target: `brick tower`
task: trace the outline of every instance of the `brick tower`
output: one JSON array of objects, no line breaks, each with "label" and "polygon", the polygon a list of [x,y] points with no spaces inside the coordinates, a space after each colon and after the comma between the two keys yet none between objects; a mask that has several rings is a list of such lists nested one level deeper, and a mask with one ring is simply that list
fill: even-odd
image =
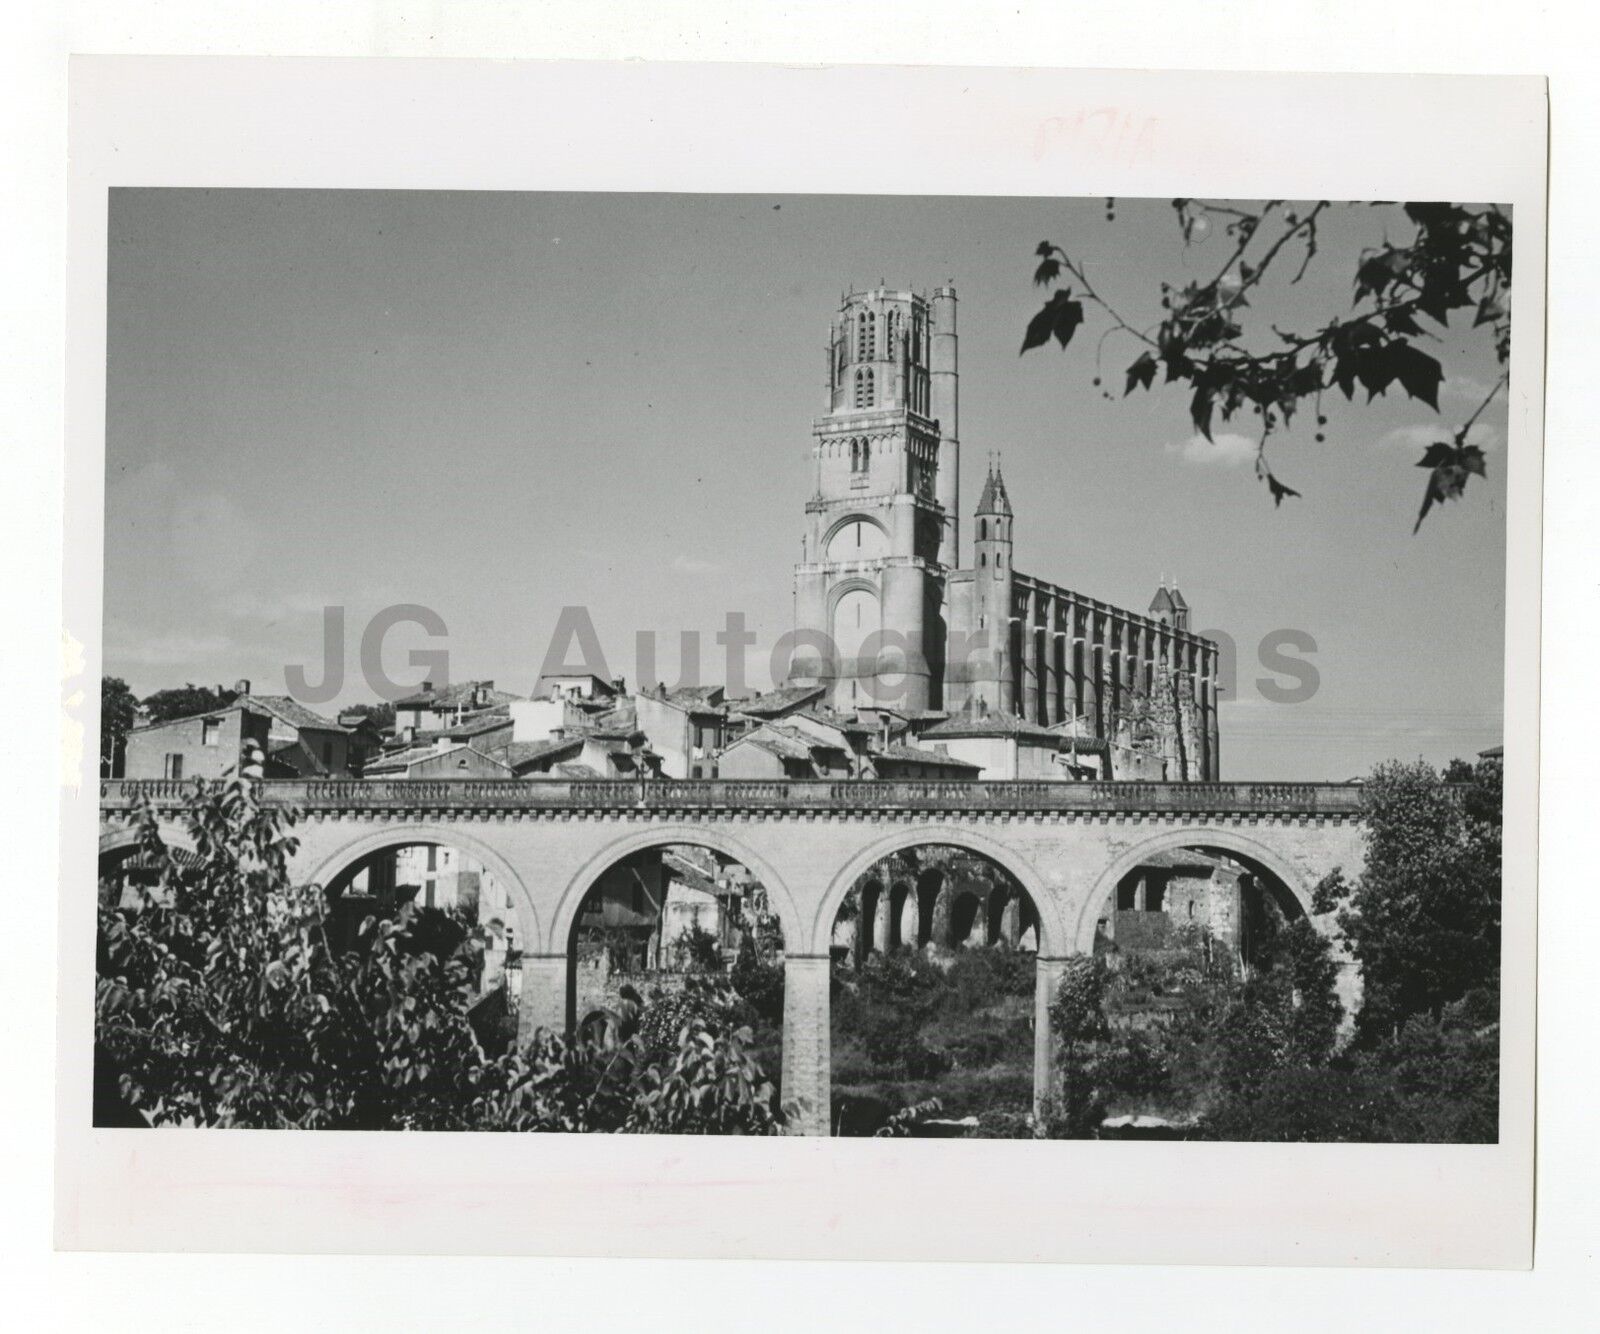
[{"label": "brick tower", "polygon": [[947,617],[945,572],[957,562],[959,496],[958,483],[956,296],[947,286],[928,297],[881,288],[846,296],[830,329],[827,347],[826,413],[813,422],[814,493],[807,504],[803,556],[795,571],[797,649],[790,680],[828,682],[833,706],[846,711],[878,703],[910,709],[937,707],[941,700]]}]

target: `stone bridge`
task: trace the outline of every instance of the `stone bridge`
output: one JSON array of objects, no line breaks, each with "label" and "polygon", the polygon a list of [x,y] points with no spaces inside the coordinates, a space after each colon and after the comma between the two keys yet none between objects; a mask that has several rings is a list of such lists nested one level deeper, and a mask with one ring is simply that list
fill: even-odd
[{"label": "stone bridge", "polygon": [[[419,842],[454,846],[492,871],[515,902],[524,949],[519,1029],[568,1028],[571,944],[580,903],[603,871],[628,855],[666,844],[697,844],[736,859],[759,877],[781,922],[785,948],[784,1097],[804,1099],[804,1131],[827,1134],[830,1102],[829,984],[832,925],[850,887],[881,859],[922,845],[953,846],[989,858],[1012,874],[1033,902],[1038,920],[1034,1095],[1043,1097],[1052,1079],[1048,1006],[1067,958],[1092,950],[1098,917],[1121,878],[1152,855],[1186,846],[1221,850],[1275,878],[1325,934],[1336,935],[1332,919],[1312,914],[1311,889],[1335,865],[1357,874],[1364,858],[1359,786],[1315,783],[1145,783],[814,781],[292,781],[263,782],[264,800],[301,811],[293,868],[304,881],[325,884],[382,850]],[[137,839],[129,817],[141,800],[172,810],[194,791],[193,783],[111,779],[101,787],[100,854],[114,859]],[[171,821],[170,841],[185,846],[183,829]]]}]

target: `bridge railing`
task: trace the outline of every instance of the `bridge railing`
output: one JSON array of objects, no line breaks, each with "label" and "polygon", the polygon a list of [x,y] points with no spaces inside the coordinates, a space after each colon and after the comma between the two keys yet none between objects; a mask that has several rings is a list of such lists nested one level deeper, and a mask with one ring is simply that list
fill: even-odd
[{"label": "bridge railing", "polygon": [[[1008,781],[648,780],[540,779],[514,780],[266,780],[259,784],[266,803],[315,811],[427,809],[431,810],[586,811],[639,809],[711,811],[725,810],[822,811],[967,811],[1121,813],[1163,812],[1352,815],[1360,810],[1361,786],[1347,783],[1218,782],[1213,783]],[[129,810],[144,801],[170,809],[210,786],[203,780],[122,780],[102,780],[100,795],[102,811]]]}]

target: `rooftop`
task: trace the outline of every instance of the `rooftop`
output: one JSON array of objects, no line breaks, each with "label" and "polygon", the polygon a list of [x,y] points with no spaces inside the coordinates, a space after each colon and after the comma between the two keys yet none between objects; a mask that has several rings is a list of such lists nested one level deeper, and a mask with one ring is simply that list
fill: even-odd
[{"label": "rooftop", "polygon": [[889,744],[877,748],[872,752],[874,756],[890,759],[900,763],[963,769],[975,775],[981,771],[982,766],[942,753],[899,744]]},{"label": "rooftop", "polygon": [[818,698],[826,691],[821,684],[810,686],[801,685],[781,687],[740,703],[737,707],[740,712],[757,718],[771,718],[795,710],[801,705]]}]

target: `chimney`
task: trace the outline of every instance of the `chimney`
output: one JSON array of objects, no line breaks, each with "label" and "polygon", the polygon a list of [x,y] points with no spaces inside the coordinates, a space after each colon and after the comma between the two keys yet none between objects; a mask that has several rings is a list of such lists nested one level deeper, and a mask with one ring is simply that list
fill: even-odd
[{"label": "chimney", "polygon": [[434,691],[434,685],[431,679],[423,682],[421,690],[423,694],[432,694]]},{"label": "chimney", "polygon": [[247,678],[240,678],[235,683],[234,690],[238,696],[248,696],[251,692],[251,681]]},{"label": "chimney", "polygon": [[626,694],[626,686],[625,677],[619,676],[612,678],[611,684],[614,693],[619,696]]}]

